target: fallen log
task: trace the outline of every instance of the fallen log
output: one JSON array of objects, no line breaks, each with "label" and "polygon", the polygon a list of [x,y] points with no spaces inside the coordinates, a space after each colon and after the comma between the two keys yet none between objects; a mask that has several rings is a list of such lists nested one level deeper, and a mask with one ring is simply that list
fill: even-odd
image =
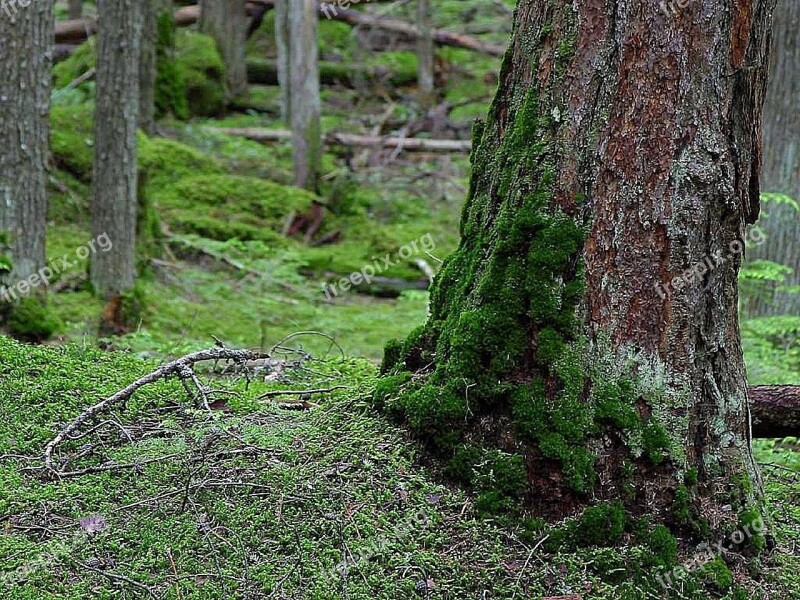
[{"label": "fallen log", "polygon": [[[411,24],[400,20],[388,19],[371,15],[355,10],[336,7],[332,4],[327,6],[327,13],[321,7],[321,12],[332,19],[337,20],[356,26],[379,29],[400,34],[407,37],[411,41],[415,41],[418,36],[417,28]],[[434,29],[432,33],[433,39],[436,44],[463,48],[497,57],[502,57],[506,49],[504,45],[485,43],[474,37],[446,30]]]},{"label": "fallen log", "polygon": [[[399,20],[380,18],[349,9],[335,8],[331,5],[328,9],[332,19],[341,21],[354,26],[376,28],[404,35],[410,40],[416,40],[418,36],[416,26]],[[505,49],[502,45],[485,43],[471,36],[439,29],[433,31],[433,37],[436,44],[463,48],[497,57],[503,56]],[[96,32],[97,23],[91,19],[57,21],[55,28],[55,44],[74,44],[81,43]],[[190,26],[199,20],[200,9],[198,4],[179,8],[174,13],[177,26]],[[264,8],[274,6],[273,0],[263,0],[256,2],[247,2],[248,15],[257,18]],[[321,5],[319,11],[325,14]]]},{"label": "fallen log", "polygon": [[800,437],[800,386],[790,385],[750,386],[748,393],[751,405],[753,438],[769,438]]},{"label": "fallen log", "polygon": [[[367,84],[382,83],[396,87],[415,84],[417,80],[416,70],[407,72],[399,71],[389,71],[383,68],[355,65],[325,61],[321,61],[319,65],[320,69],[320,82],[327,85],[340,84],[346,87],[353,87],[361,82]],[[248,83],[263,85],[278,85],[277,63],[273,60],[248,59],[247,64]]]},{"label": "fallen log", "polygon": [[[369,148],[379,147],[412,151],[437,152],[450,152],[469,153],[472,143],[468,140],[454,140],[373,136],[331,132],[324,137],[327,144]],[[262,143],[289,140],[292,136],[291,131],[256,128],[223,128],[209,127],[208,130],[241,137]]]}]

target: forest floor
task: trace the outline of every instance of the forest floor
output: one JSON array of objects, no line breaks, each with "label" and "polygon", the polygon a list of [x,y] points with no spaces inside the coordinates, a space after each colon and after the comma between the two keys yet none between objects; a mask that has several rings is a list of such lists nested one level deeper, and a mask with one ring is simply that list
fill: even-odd
[{"label": "forest floor", "polygon": [[[140,319],[120,335],[98,341],[107,352],[95,351],[101,303],[86,289],[86,260],[75,255],[90,239],[88,204],[91,179],[92,85],[63,89],[83,67],[77,60],[61,73],[62,84],[53,96],[54,169],[47,254],[75,262],[51,287],[50,307],[60,322],[56,339],[44,346],[22,346],[0,335],[0,408],[6,416],[0,426],[0,587],[3,598],[432,598],[536,598],[573,595],[588,599],[701,598],[761,598],[782,600],[800,597],[800,441],[756,440],[755,451],[763,472],[776,546],[759,564],[726,566],[718,560],[663,591],[645,547],[631,536],[622,547],[547,548],[547,529],[534,536],[514,520],[479,515],[469,493],[449,484],[404,432],[371,410],[369,401],[384,343],[404,336],[426,318],[428,294],[419,284],[457,244],[460,211],[468,187],[469,157],[327,147],[319,197],[289,188],[292,152],[287,142],[261,144],[213,130],[224,127],[281,129],[275,87],[253,86],[246,111],[213,118],[160,121],[159,136],[140,138],[140,166],[152,237],[135,297],[142,307]],[[486,112],[499,60],[445,47],[438,52],[445,101],[454,106],[446,116],[424,114],[414,107],[414,88],[329,86],[324,89],[323,130],[400,135],[419,127],[417,136],[467,138],[471,119]],[[212,335],[229,346],[268,350],[281,362],[252,380],[203,373],[226,398],[210,411],[193,408],[179,382],[169,381],[146,387],[85,437],[66,443],[65,455],[101,456],[110,470],[54,481],[40,468],[45,444],[86,406],[113,393],[168,358],[213,345]],[[800,318],[742,320],[742,332],[751,384],[800,383]],[[367,52],[348,25],[321,22],[322,58],[356,62],[397,72],[415,68],[413,48],[383,39],[383,52]],[[388,256],[397,263],[379,273],[393,282],[326,297],[323,288]],[[491,3],[447,1],[437,15],[441,26],[463,19],[463,11],[487,11],[498,23],[480,38],[502,42],[505,9]],[[315,199],[327,206],[325,219],[312,244],[286,234],[286,225],[308,210]],[[261,394],[281,389],[330,389],[310,396],[302,411]],[[250,42],[251,57],[271,54],[270,18]],[[692,548],[682,547],[681,560],[693,557]],[[415,241],[419,252],[399,257]]]}]

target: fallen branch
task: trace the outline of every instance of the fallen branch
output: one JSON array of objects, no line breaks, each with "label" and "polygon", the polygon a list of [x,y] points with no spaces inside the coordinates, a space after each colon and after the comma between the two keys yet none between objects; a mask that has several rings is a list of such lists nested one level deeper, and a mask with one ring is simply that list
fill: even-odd
[{"label": "fallen branch", "polygon": [[[380,83],[397,87],[415,84],[417,80],[417,70],[393,71],[384,68],[325,61],[320,61],[319,65],[320,75],[320,83],[327,85],[339,84],[351,88],[362,82],[366,84]],[[247,59],[247,75],[249,83],[263,85],[279,85],[277,61],[256,59]]]},{"label": "fallen branch", "polygon": [[[339,8],[329,8],[330,18],[355,26],[374,28],[401,34],[413,41],[417,39],[418,33],[414,25],[399,20],[382,18],[365,14],[355,10]],[[501,45],[485,43],[471,36],[444,30],[434,29],[432,35],[436,44],[463,48],[490,55],[500,57],[505,53],[505,47]],[[57,21],[55,28],[55,44],[72,44],[81,43],[97,31],[97,23],[91,19]],[[188,26],[197,22],[200,14],[200,6],[192,5],[179,8],[174,14],[176,26]],[[257,2],[247,2],[247,9],[250,16],[255,17],[266,8],[274,7],[274,1],[263,1]],[[325,13],[320,6],[320,13]]]},{"label": "fallen branch", "polygon": [[[418,138],[383,137],[331,132],[325,136],[326,144],[369,148],[380,147],[394,149],[398,148],[409,151],[441,152],[445,153],[450,152],[468,153],[471,148],[471,140],[449,140]],[[257,128],[207,128],[207,129],[234,136],[238,136],[262,143],[267,142],[290,140],[292,136],[291,132],[287,130],[277,130]]]},{"label": "fallen branch", "polygon": [[62,477],[82,474],[84,470],[74,471],[66,471],[57,467],[52,456],[55,449],[58,445],[81,427],[85,422],[111,407],[126,401],[140,388],[172,375],[179,377],[186,387],[188,381],[192,381],[198,388],[199,395],[207,405],[206,391],[197,379],[193,367],[197,362],[227,360],[238,363],[269,358],[269,355],[265,353],[216,347],[193,353],[172,361],[145,375],[121,390],[88,408],[75,419],[64,427],[46,446],[44,452],[44,466],[57,475]]},{"label": "fallen branch", "polygon": [[767,438],[800,437],[800,386],[786,385],[772,385],[770,386],[757,386],[749,388],[748,393],[751,405],[753,436],[757,438]]}]

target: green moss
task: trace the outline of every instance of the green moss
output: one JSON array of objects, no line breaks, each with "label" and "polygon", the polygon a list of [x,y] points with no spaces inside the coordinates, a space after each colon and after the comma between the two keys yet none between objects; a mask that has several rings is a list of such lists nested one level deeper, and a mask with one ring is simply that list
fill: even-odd
[{"label": "green moss", "polygon": [[176,44],[177,50],[176,61],[177,76],[184,82],[186,99],[191,114],[197,116],[216,116],[221,114],[225,107],[224,64],[214,41],[210,36],[187,30],[177,31]]},{"label": "green moss", "polygon": [[677,540],[671,533],[668,528],[660,524],[655,526],[648,536],[648,548],[651,554],[652,561],[655,566],[662,568],[666,568],[675,564],[677,560]]},{"label": "green moss", "polygon": [[157,18],[156,56],[157,70],[154,99],[157,119],[170,114],[179,119],[187,119],[190,115],[183,69],[179,67],[176,56],[176,30],[174,18],[170,11],[162,11]]},{"label": "green moss", "polygon": [[396,375],[388,376],[378,380],[375,387],[374,394],[374,401],[377,408],[382,409],[395,397],[400,393],[404,385],[411,380],[411,374],[407,372],[403,372]]},{"label": "green moss", "polygon": [[54,65],[52,70],[53,76],[53,86],[56,91],[63,88],[96,66],[96,37],[90,37],[87,41],[78,46],[65,60],[61,61]]},{"label": "green moss", "polygon": [[715,588],[718,592],[725,592],[730,589],[734,581],[732,573],[721,557],[718,557],[713,560],[704,564],[700,572],[701,577],[709,584]]},{"label": "green moss", "polygon": [[578,546],[612,546],[618,543],[624,533],[626,520],[624,508],[618,501],[587,508],[578,520],[568,526],[570,539]]},{"label": "green moss", "polygon": [[642,438],[643,448],[646,455],[653,464],[660,464],[665,458],[666,452],[670,446],[669,436],[664,425],[651,418],[647,422],[644,427]]},{"label": "green moss", "polygon": [[138,161],[140,171],[147,176],[147,185],[154,189],[160,189],[183,178],[201,174],[205,175],[220,174],[224,171],[221,166],[209,155],[178,141],[166,138],[152,137],[140,134],[138,138]]},{"label": "green moss", "polygon": [[756,508],[748,508],[739,513],[739,530],[744,536],[746,545],[750,546],[757,554],[761,553],[766,547],[766,539],[764,535],[765,526],[763,517],[760,510]]},{"label": "green moss", "polygon": [[42,299],[35,296],[30,296],[21,299],[11,307],[6,323],[6,328],[11,335],[23,341],[38,342],[45,340],[53,335],[61,325],[58,319],[51,313]]},{"label": "green moss", "polygon": [[210,239],[221,240],[236,238],[243,240],[259,240],[273,244],[287,244],[281,233],[288,218],[294,214],[307,212],[316,196],[303,190],[255,178],[228,175],[206,174],[185,177],[171,184],[150,191],[153,200],[160,210],[162,217],[175,233],[194,233]]},{"label": "green moss", "polygon": [[72,106],[53,106],[50,115],[50,143],[53,161],[57,167],[72,174],[80,181],[87,182],[91,180],[93,164],[94,105],[89,103]]},{"label": "green moss", "polygon": [[686,486],[680,485],[676,490],[673,505],[673,511],[676,521],[679,525],[686,526],[690,524],[692,520],[690,498],[690,493]]}]

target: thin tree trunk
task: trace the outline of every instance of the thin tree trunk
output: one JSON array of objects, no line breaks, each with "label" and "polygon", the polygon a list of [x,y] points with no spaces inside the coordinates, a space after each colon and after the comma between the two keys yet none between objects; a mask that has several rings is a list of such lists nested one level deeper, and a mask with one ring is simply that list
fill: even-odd
[{"label": "thin tree trunk", "polygon": [[418,22],[417,27],[419,34],[417,43],[419,94],[419,103],[422,108],[427,109],[431,107],[435,101],[434,76],[434,49],[432,0],[417,0],[418,8]]},{"label": "thin tree trunk", "polygon": [[135,278],[135,241],[137,202],[137,121],[139,109],[140,44],[143,25],[143,5],[137,0],[98,0],[98,14],[101,25],[98,35],[95,124],[95,145],[91,212],[93,236],[107,235],[114,247],[108,251],[94,254],[91,259],[91,282],[99,294],[107,299],[134,286]]},{"label": "thin tree trunk", "polygon": [[246,10],[246,0],[202,0],[201,4],[200,27],[201,31],[210,35],[215,39],[225,66],[226,84],[230,99],[247,94],[246,58],[245,54],[249,21]]},{"label": "thin tree trunk", "polygon": [[69,19],[75,20],[81,18],[83,14],[83,4],[82,0],[69,0],[68,11]]},{"label": "thin tree trunk", "polygon": [[275,39],[277,54],[277,64],[278,80],[280,88],[280,102],[281,118],[287,125],[291,124],[290,88],[289,73],[290,48],[289,9],[288,3],[293,0],[275,2]]},{"label": "thin tree trunk", "polygon": [[138,124],[139,128],[149,135],[153,134],[155,127],[155,90],[157,74],[157,52],[156,45],[158,29],[157,17],[164,0],[142,0],[143,20],[143,26],[141,40],[139,84],[139,107]]},{"label": "thin tree trunk", "polygon": [[[692,521],[706,518],[722,528],[736,526],[737,512],[758,505],[761,479],[752,456],[746,381],[737,316],[737,279],[743,230],[759,213],[760,117],[766,82],[772,2],[753,4],[748,11],[733,11],[721,0],[662,10],[655,2],[624,5],[587,0],[558,4],[545,0],[519,0],[513,35],[501,69],[500,84],[486,122],[475,126],[469,198],[462,214],[460,247],[445,263],[432,288],[429,322],[402,345],[390,344],[382,370],[394,377],[380,384],[376,400],[398,415],[443,456],[453,458],[449,471],[477,488],[481,506],[492,508],[523,498],[536,512],[558,519],[594,502],[620,500],[633,514],[645,514],[690,533]],[[689,472],[688,512],[674,507]]]},{"label": "thin tree trunk", "polygon": [[[765,191],[785,194],[800,202],[800,68],[800,0],[782,0],[776,7],[773,29],[773,50],[771,54],[769,83],[764,108],[764,150],[762,187]],[[753,248],[750,258],[770,260],[794,268],[794,273],[781,286],[800,287],[800,214],[791,206],[772,203],[765,207],[766,215],[758,223],[768,237],[763,244]],[[756,316],[788,314],[800,315],[800,293],[787,293],[774,288],[748,302],[748,314]]]},{"label": "thin tree trunk", "polygon": [[293,135],[293,157],[294,185],[315,191],[317,183],[317,173],[321,149],[320,111],[321,109],[317,37],[318,7],[316,0],[287,0],[287,14],[284,21],[286,34],[284,40],[286,51],[283,57],[279,57],[279,79],[284,69],[288,69],[288,86],[284,85],[283,95],[288,107],[287,111]]},{"label": "thin tree trunk", "polygon": [[[37,272],[45,263],[45,229],[47,206],[46,196],[51,75],[51,64],[54,24],[53,1],[43,0],[27,6],[8,4],[0,8],[0,284],[13,285]],[[8,261],[11,265],[10,274],[6,269]],[[15,293],[26,292],[15,287]]]}]

